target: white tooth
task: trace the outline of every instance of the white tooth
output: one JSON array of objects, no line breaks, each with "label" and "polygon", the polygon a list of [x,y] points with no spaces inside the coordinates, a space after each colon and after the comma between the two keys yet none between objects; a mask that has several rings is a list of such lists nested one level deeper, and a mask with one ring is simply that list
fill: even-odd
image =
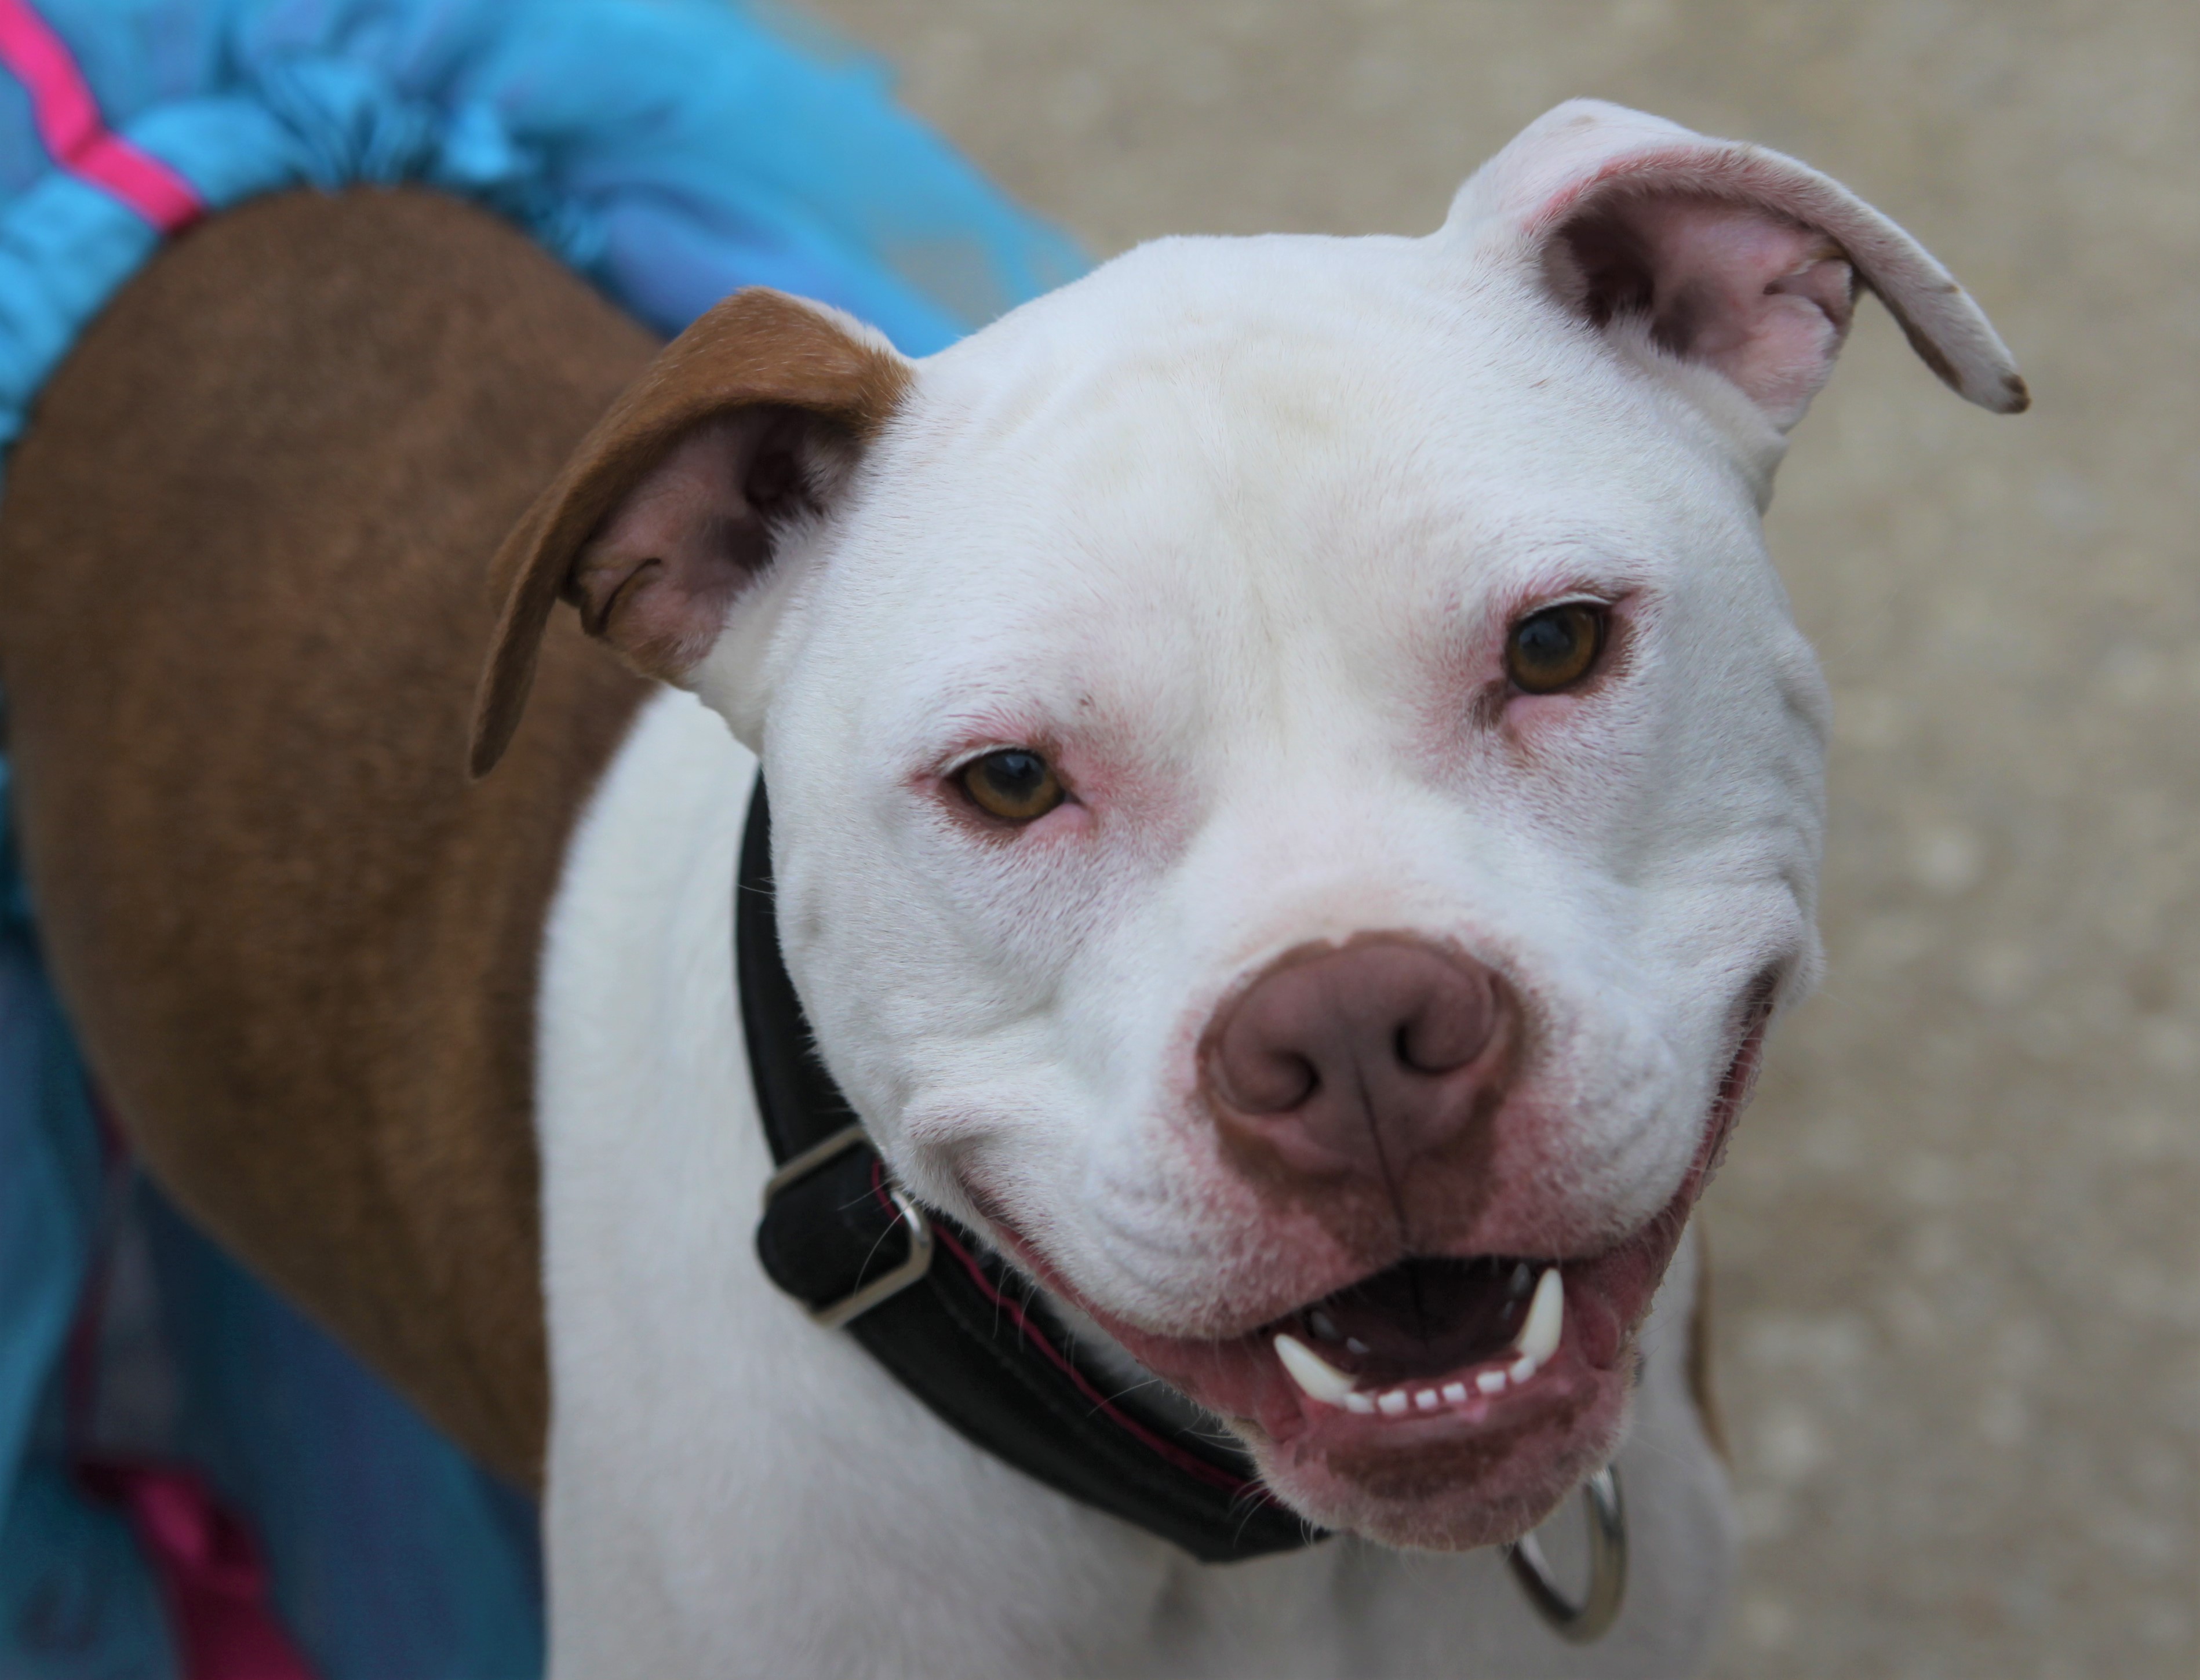
[{"label": "white tooth", "polygon": [[1285,1369],[1308,1396],[1331,1405],[1343,1405],[1354,1390],[1353,1379],[1329,1365],[1294,1337],[1279,1333],[1273,1338],[1273,1349]]},{"label": "white tooth", "polygon": [[1546,1267],[1537,1284],[1530,1309],[1514,1344],[1516,1352],[1536,1367],[1547,1361],[1558,1349],[1564,1323],[1564,1287],[1559,1267]]},{"label": "white tooth", "polygon": [[1425,1389],[1416,1393],[1413,1397],[1416,1407],[1422,1411],[1431,1411],[1436,1409],[1441,1402],[1438,1391],[1434,1389]]},{"label": "white tooth", "polygon": [[1511,1382],[1517,1384],[1524,1383],[1535,1375],[1539,1367],[1537,1361],[1524,1356],[1515,1361],[1507,1368],[1507,1374]]},{"label": "white tooth", "polygon": [[1507,1374],[1503,1370],[1492,1369],[1482,1372],[1476,1377],[1476,1384],[1481,1393],[1487,1395],[1501,1392],[1507,1384]]},{"label": "white tooth", "polygon": [[1455,1381],[1445,1385],[1442,1390],[1442,1398],[1448,1403],[1458,1404],[1466,1400],[1469,1391],[1464,1381]]},{"label": "white tooth", "polygon": [[1372,1396],[1355,1391],[1345,1396],[1344,1405],[1348,1410],[1358,1414],[1373,1414],[1377,1409],[1375,1401]]},{"label": "white tooth", "polygon": [[1377,1403],[1381,1412],[1387,1416],[1396,1416],[1404,1414],[1408,1409],[1410,1403],[1407,1395],[1401,1390],[1394,1390],[1379,1396]]}]

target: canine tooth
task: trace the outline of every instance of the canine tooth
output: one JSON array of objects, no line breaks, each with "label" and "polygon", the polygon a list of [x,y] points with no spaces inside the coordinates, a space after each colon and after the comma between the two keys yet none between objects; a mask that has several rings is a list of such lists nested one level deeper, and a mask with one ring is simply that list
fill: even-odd
[{"label": "canine tooth", "polygon": [[1512,1363],[1507,1370],[1506,1374],[1510,1381],[1514,1384],[1524,1383],[1535,1375],[1539,1367],[1537,1361],[1524,1356]]},{"label": "canine tooth", "polygon": [[1501,1370],[1491,1369],[1480,1372],[1476,1378],[1476,1384],[1480,1392],[1486,1395],[1500,1392],[1507,1385],[1507,1373]]},{"label": "canine tooth", "polygon": [[1439,1393],[1436,1389],[1425,1389],[1417,1392],[1413,1396],[1414,1403],[1419,1409],[1425,1411],[1436,1410],[1441,1402]]},{"label": "canine tooth", "polygon": [[1355,1390],[1345,1396],[1344,1404],[1348,1410],[1358,1414],[1373,1414],[1377,1408],[1374,1398]]},{"label": "canine tooth", "polygon": [[1343,1405],[1355,1390],[1351,1378],[1335,1369],[1295,1338],[1281,1333],[1275,1335],[1273,1344],[1278,1359],[1290,1376],[1308,1396],[1331,1405]]},{"label": "canine tooth", "polygon": [[1554,1267],[1546,1268],[1538,1282],[1525,1320],[1513,1345],[1524,1360],[1539,1367],[1556,1352],[1560,1340],[1564,1317],[1564,1288],[1559,1269]]},{"label": "canine tooth", "polygon": [[1441,1391],[1444,1402],[1454,1404],[1462,1403],[1468,1396],[1469,1391],[1464,1381],[1454,1381],[1445,1385]]},{"label": "canine tooth", "polygon": [[1409,1408],[1410,1401],[1403,1390],[1394,1390],[1384,1393],[1378,1397],[1377,1403],[1384,1415],[1395,1417],[1402,1414]]}]

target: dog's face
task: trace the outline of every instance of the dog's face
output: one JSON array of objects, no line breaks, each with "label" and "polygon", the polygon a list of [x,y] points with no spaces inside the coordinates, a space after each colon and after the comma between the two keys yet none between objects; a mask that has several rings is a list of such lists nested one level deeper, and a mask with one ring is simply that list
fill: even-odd
[{"label": "dog's face", "polygon": [[[1847,327],[1855,266],[1883,293],[1969,310],[1903,236],[1799,167],[1594,106],[1553,113],[1466,188],[1448,227],[1426,240],[1176,240],[1142,249],[916,367],[819,315],[845,354],[840,406],[788,396],[662,434],[655,464],[573,517],[562,585],[615,644],[693,686],[762,752],[773,791],[781,938],[828,1064],[909,1186],[974,1227],[1247,1441],[1271,1486],[1311,1519],[1400,1544],[1462,1548],[1517,1536],[1612,1450],[1624,1415],[1634,1332],[1747,1089],[1767,1018],[1811,976],[1826,702],[1758,533],[1772,465]],[[1917,326],[1956,380],[1990,380],[1983,351]],[[1769,208],[1760,177],[1799,177]]]},{"label": "dog's face", "polygon": [[[1278,239],[1150,246],[928,364],[779,616],[762,750],[774,790],[781,935],[829,1065],[917,1194],[980,1228],[1254,1444],[1270,1483],[1321,1522],[1422,1543],[1480,1543],[1538,1516],[1612,1445],[1627,1383],[1626,1342],[1678,1229],[1769,1004],[1808,970],[1821,817],[1823,690],[1758,543],[1753,477],[1717,427],[1595,347],[1531,293],[1461,286],[1454,255],[1428,242]],[[1561,1343],[1530,1381],[1454,1403],[1441,1390],[1504,1366],[1527,1300],[1507,1301],[1514,1260],[1563,1270]],[[1381,1392],[1436,1390],[1435,1409],[1363,1413],[1305,1392],[1277,1357],[1282,1332]],[[1492,1257],[1504,1267],[1426,1267],[1395,1297],[1330,1303],[1326,1339],[1302,1326],[1317,1302],[1414,1261]],[[1288,1083],[1296,1058],[1304,1082],[1390,1081],[1349,1114],[1307,1118]],[[750,656],[699,682],[734,711]]]}]

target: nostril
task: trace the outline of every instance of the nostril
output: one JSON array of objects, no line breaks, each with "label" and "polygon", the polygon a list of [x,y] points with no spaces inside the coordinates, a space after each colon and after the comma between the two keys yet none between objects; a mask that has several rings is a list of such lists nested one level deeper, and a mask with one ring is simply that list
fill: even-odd
[{"label": "nostril", "polygon": [[1483,1098],[1506,1078],[1501,1059],[1488,1053],[1503,1036],[1509,1010],[1501,982],[1483,964],[1409,937],[1370,934],[1338,946],[1303,947],[1274,961],[1220,1012],[1199,1050],[1200,1079],[1231,1145],[1296,1175],[1326,1180],[1344,1174],[1381,1176],[1459,1136],[1488,1107]]},{"label": "nostril", "polygon": [[1474,1063],[1491,1045],[1502,1012],[1491,973],[1483,967],[1408,941],[1388,939],[1294,955],[1273,966],[1226,1011],[1202,1055],[1207,1077],[1224,1104],[1243,1115],[1281,1117],[1341,1103],[1355,1112],[1368,1103],[1403,1100],[1407,1086],[1446,1079]]},{"label": "nostril", "polygon": [[1479,1046],[1462,1051],[1457,1045],[1459,1033],[1427,1030],[1421,1022],[1412,1022],[1400,1028],[1393,1051],[1397,1062],[1408,1071],[1431,1076],[1442,1075],[1471,1062]]},{"label": "nostril", "polygon": [[1287,1050],[1269,1050],[1226,1042],[1215,1069],[1223,1096],[1232,1105],[1248,1114],[1282,1114],[1301,1107],[1314,1098],[1322,1084],[1318,1068],[1306,1057]]},{"label": "nostril", "polygon": [[1441,975],[1397,1030],[1392,1051],[1398,1062],[1409,1070],[1428,1075],[1445,1074],[1471,1063],[1486,1049],[1495,1031],[1497,1010],[1493,990],[1488,975],[1454,968]]}]

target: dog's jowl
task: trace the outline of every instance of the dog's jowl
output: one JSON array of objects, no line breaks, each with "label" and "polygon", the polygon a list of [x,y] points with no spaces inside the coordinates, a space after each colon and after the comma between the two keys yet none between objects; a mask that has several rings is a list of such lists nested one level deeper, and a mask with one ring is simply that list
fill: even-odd
[{"label": "dog's jowl", "polygon": [[[1172,239],[1142,247],[922,362],[847,318],[771,292],[737,294],[658,355],[525,247],[461,213],[348,200],[244,212],[157,264],[83,346],[13,467],[0,618],[27,840],[56,964],[123,1118],[179,1196],[485,1452],[525,1474],[543,1443],[554,1670],[562,1675],[1680,1673],[1706,1649],[1731,1564],[1731,1518],[1692,1358],[1698,1259],[1688,1222],[1746,1102],[1770,1023],[1812,981],[1827,700],[1759,534],[1776,465],[1869,290],[1940,379],[1987,409],[2021,409],[2024,388],[1977,307],[1902,230],[1799,163],[1586,102],[1550,112],[1472,177],[1428,237]],[[758,1197],[775,1168],[764,1068],[815,1055],[877,1152],[878,1204],[1062,1348],[1112,1419],[1248,1466],[1243,1509],[1327,1537],[1243,1561],[1202,1564],[1103,1496],[1070,1496],[943,1416],[852,1330],[824,1327],[764,1273],[752,1245]],[[380,347],[348,370],[321,337],[153,360],[165,312],[208,307],[221,264],[276,273],[371,220]],[[1625,1601],[1594,1643],[1561,1640],[1517,1587],[1502,1552],[1615,1460],[1625,1499]],[[734,956],[740,850],[760,770],[769,793],[769,917],[803,1025],[751,1056]],[[489,275],[530,326],[454,358],[435,290]],[[395,355],[437,359],[412,399],[340,407],[328,394]],[[529,1115],[539,1145],[547,1410],[533,1289]],[[334,869],[358,885],[344,916],[300,919],[301,881]],[[402,460],[407,505],[360,506],[368,465]],[[514,422],[508,450],[453,442],[482,405]],[[220,550],[220,565],[180,575],[161,542]],[[486,252],[469,265],[404,260],[406,243]],[[377,761],[333,746],[372,716]]]}]

